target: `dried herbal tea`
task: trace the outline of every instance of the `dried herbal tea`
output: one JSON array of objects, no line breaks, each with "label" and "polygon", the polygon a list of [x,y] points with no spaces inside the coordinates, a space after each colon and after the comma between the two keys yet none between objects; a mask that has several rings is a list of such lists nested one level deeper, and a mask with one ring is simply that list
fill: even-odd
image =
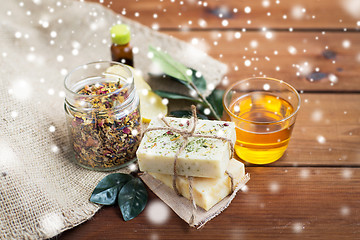
[{"label": "dried herbal tea", "polygon": [[111,170],[134,159],[136,151],[140,142],[140,121],[139,104],[135,105],[132,109],[128,108],[124,109],[120,107],[127,98],[129,93],[127,89],[123,89],[119,82],[102,82],[84,86],[76,93],[85,97],[79,100],[79,106],[86,105],[91,110],[81,111],[71,111],[69,123],[71,137],[76,160],[82,166],[93,169],[102,169]]}]

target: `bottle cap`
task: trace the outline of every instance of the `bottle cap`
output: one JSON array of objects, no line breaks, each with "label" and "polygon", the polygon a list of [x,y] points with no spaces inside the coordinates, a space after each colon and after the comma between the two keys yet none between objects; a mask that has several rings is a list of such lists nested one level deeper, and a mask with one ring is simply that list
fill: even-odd
[{"label": "bottle cap", "polygon": [[130,42],[130,27],[124,24],[119,24],[113,26],[110,31],[112,40],[113,43],[121,45],[124,45]]}]

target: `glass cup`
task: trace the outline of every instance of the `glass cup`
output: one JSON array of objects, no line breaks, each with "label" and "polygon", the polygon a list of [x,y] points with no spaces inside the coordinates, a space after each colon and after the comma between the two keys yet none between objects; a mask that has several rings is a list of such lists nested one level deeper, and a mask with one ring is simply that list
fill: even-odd
[{"label": "glass cup", "polygon": [[224,107],[231,120],[236,126],[236,136],[235,153],[242,159],[247,162],[257,164],[267,164],[278,160],[284,153],[287,148],[295,122],[297,113],[300,107],[300,97],[295,88],[283,81],[271,78],[254,77],[240,81],[234,84],[225,92],[223,100]]}]

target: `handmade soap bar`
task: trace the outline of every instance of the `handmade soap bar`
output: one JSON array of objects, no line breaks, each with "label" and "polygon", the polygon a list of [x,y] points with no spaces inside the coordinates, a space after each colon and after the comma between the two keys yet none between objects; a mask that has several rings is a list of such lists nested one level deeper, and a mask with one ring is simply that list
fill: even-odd
[{"label": "handmade soap bar", "polygon": [[[189,141],[183,151],[179,154],[176,166],[178,175],[186,176],[205,177],[217,178],[222,177],[228,165],[229,160],[231,156],[231,150],[229,142],[223,140],[199,137],[189,137]],[[181,144],[184,140],[180,134],[166,130],[154,130],[146,133],[142,140],[138,149],[137,154],[140,170],[149,172],[167,174],[174,174],[174,161],[175,155]],[[198,120],[195,132],[197,134],[217,136],[228,138],[234,144],[236,139],[235,126],[233,122],[202,120]],[[170,118],[166,118],[170,126],[179,129],[187,129],[192,122],[188,119],[180,118]],[[160,119],[155,119],[150,122],[149,128],[158,127],[167,127]]]},{"label": "handmade soap bar", "polygon": [[[196,204],[207,211],[213,206],[224,198],[231,193],[231,180],[227,174],[223,174],[222,178],[213,179],[215,178],[206,178],[194,177],[192,182],[193,194],[194,199]],[[234,180],[235,187],[244,176],[245,172],[244,164],[234,159],[231,159],[228,166],[227,171],[233,176]],[[178,176],[177,179],[177,186],[179,191],[181,195],[189,199],[189,180],[185,177]],[[161,174],[155,173],[148,173],[155,178],[159,180],[172,189],[172,175]]]}]

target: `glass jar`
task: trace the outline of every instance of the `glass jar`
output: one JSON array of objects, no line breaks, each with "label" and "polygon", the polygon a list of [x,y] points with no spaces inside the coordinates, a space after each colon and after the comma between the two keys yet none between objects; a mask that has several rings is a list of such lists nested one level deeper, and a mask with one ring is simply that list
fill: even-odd
[{"label": "glass jar", "polygon": [[136,151],[140,142],[141,128],[141,121],[139,107],[139,98],[136,92],[133,75],[131,69],[122,63],[102,61],[104,62],[94,62],[83,65],[76,68],[67,75],[64,82],[66,91],[65,103],[64,105],[66,116],[69,135],[74,154],[74,162],[83,167],[94,170],[109,171],[124,167],[136,160]]}]

